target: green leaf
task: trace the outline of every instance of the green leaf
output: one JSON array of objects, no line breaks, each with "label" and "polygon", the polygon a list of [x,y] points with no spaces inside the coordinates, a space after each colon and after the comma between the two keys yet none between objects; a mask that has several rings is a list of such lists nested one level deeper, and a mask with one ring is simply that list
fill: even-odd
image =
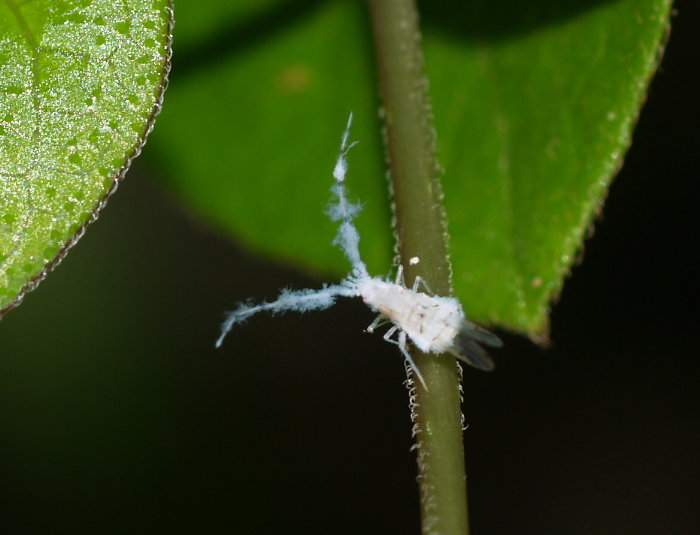
[{"label": "green leaf", "polygon": [[6,0],[0,4],[0,314],[20,302],[24,294],[35,286],[82,234],[85,226],[93,220],[142,146],[160,105],[169,58],[169,32],[171,13],[168,0],[137,0],[128,2],[77,0]]},{"label": "green leaf", "polygon": [[[509,30],[503,33],[487,18],[471,22],[475,29],[467,43],[451,32],[429,30],[428,62],[440,138],[441,161],[447,170],[445,188],[455,262],[455,286],[469,305],[467,309],[476,317],[533,335],[546,336],[548,305],[559,290],[602,203],[611,179],[619,168],[650,79],[656,67],[668,27],[670,0],[579,2],[576,10],[557,2],[527,3],[512,10],[509,18],[499,22]],[[441,13],[447,26],[450,13]]]},{"label": "green leaf", "polygon": [[[426,2],[423,9],[425,47],[446,196],[455,290],[470,317],[536,336],[546,336],[548,305],[559,291],[622,158],[668,28],[670,0],[624,0],[589,2],[500,2],[470,2],[468,11],[458,2]],[[350,154],[349,188],[366,207],[359,219],[363,255],[374,274],[389,272],[393,243],[380,142],[371,44],[363,4],[355,2],[300,3],[295,17],[281,17],[288,3],[269,4],[266,9],[229,18],[228,40],[202,35],[198,43],[192,33],[169,97],[169,110],[154,140],[166,182],[208,219],[242,243],[265,254],[316,271],[331,270],[339,276],[348,269],[340,253],[330,245],[335,228],[323,213],[343,125],[350,110],[356,112],[353,138],[362,141]]]}]

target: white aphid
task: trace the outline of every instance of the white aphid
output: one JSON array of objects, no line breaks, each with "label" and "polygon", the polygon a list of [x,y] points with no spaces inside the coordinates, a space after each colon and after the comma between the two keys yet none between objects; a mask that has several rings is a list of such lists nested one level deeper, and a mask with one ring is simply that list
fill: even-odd
[{"label": "white aphid", "polygon": [[[479,369],[488,371],[493,369],[494,363],[479,343],[498,348],[503,344],[498,337],[466,319],[461,305],[456,298],[432,295],[422,278],[417,276],[411,289],[405,286],[401,264],[394,282],[370,276],[359,252],[359,234],[352,221],[361,208],[348,201],[344,183],[347,170],[347,152],[354,144],[348,143],[352,118],[351,114],[342,138],[340,153],[333,172],[335,183],[332,188],[334,198],[328,210],[329,216],[340,224],[334,243],[341,247],[352,266],[351,273],[338,284],[326,285],[319,289],[283,290],[275,301],[256,304],[240,304],[236,310],[228,312],[215,347],[220,347],[225,337],[232,327],[259,312],[266,311],[276,314],[291,311],[303,312],[326,309],[333,305],[337,297],[360,297],[378,316],[366,330],[371,333],[380,325],[392,323],[383,338],[397,346],[425,388],[425,383],[408,350],[408,339],[423,352],[439,354],[449,352],[457,358]],[[415,266],[419,261],[419,257],[412,257],[408,263]],[[419,292],[420,284],[429,293]]]}]

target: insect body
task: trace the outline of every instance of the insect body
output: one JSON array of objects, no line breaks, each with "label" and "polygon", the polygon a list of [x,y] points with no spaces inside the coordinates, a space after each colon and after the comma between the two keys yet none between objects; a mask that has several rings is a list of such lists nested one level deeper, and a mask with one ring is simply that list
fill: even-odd
[{"label": "insect body", "polygon": [[[372,333],[376,327],[384,323],[390,322],[394,325],[386,332],[384,339],[397,345],[423,384],[425,384],[419,371],[412,360],[406,345],[406,336],[423,352],[439,354],[448,352],[460,360],[484,371],[491,371],[494,367],[493,361],[477,341],[498,348],[503,344],[498,337],[466,319],[461,305],[457,299],[451,297],[437,296],[419,292],[418,288],[422,284],[426,290],[430,291],[422,278],[416,277],[412,289],[407,288],[404,283],[402,265],[397,270],[397,279],[395,283],[387,282],[375,277],[360,282],[359,289],[363,301],[372,309],[380,313],[373,323],[366,330]],[[396,340],[392,339],[396,333]]]},{"label": "insect body", "polygon": [[[380,325],[392,323],[383,338],[387,341],[396,344],[425,388],[425,383],[408,350],[408,339],[424,352],[438,354],[449,352],[457,358],[479,369],[489,371],[494,368],[494,363],[479,343],[498,348],[503,344],[498,337],[466,319],[461,305],[456,298],[432,295],[423,278],[417,276],[411,289],[404,282],[402,266],[399,265],[395,282],[370,276],[359,252],[359,235],[352,221],[360,208],[347,200],[344,182],[347,169],[346,154],[353,144],[348,144],[352,116],[351,114],[342,139],[340,154],[333,173],[336,181],[333,187],[334,199],[328,211],[332,219],[340,222],[338,233],[334,242],[341,247],[352,265],[352,272],[338,284],[324,286],[317,290],[284,290],[275,301],[256,304],[242,304],[228,315],[222,326],[221,334],[215,346],[220,346],[225,336],[234,325],[261,311],[269,311],[274,314],[289,311],[301,312],[325,309],[333,305],[337,297],[361,297],[368,306],[379,314],[366,331],[371,332]],[[412,266],[419,262],[418,257],[412,257],[409,262]],[[418,291],[421,284],[428,293]]]},{"label": "insect body", "polygon": [[379,318],[385,317],[405,333],[418,348],[425,352],[442,353],[451,348],[464,318],[459,302],[454,298],[434,296],[408,289],[400,285],[375,279],[370,279],[360,286],[360,290],[363,301],[369,306],[380,313]]}]

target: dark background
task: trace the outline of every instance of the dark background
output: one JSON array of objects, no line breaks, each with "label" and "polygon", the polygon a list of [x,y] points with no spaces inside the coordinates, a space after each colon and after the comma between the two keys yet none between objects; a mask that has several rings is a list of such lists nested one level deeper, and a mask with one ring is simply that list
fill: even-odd
[{"label": "dark background", "polygon": [[[361,332],[373,315],[358,302],[347,301],[325,313],[257,319],[237,330],[220,352],[212,349],[223,311],[245,296],[273,297],[281,286],[306,287],[322,283],[241,251],[192,220],[154,184],[146,161],[139,161],[106,211],[58,269],[0,324],[0,528],[9,533],[391,533],[419,533],[418,505],[403,368],[396,348]],[[700,363],[697,346],[697,242],[699,121],[697,76],[700,60],[697,2],[677,2],[679,12],[660,72],[653,83],[624,167],[612,187],[604,212],[552,315],[553,347],[545,352],[523,339],[505,334],[506,348],[496,353],[496,373],[465,372],[466,439],[472,529],[475,534],[695,534],[700,532]]]}]

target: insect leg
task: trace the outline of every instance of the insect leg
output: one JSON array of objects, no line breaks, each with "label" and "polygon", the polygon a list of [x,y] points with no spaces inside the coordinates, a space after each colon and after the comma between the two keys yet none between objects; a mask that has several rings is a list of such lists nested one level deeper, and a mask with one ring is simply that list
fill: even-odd
[{"label": "insect leg", "polygon": [[[418,291],[419,287],[422,285],[429,295],[434,295],[434,294],[427,284],[425,280],[421,276],[417,275],[414,280],[413,287],[410,289],[414,292]],[[395,283],[400,286],[407,288],[403,272],[403,265],[399,264],[396,275]]]},{"label": "insect leg", "polygon": [[425,390],[428,391],[428,388],[423,377],[415,363],[411,357],[406,344],[406,333],[400,330],[397,344],[404,357],[419,380]]},{"label": "insect leg", "polygon": [[384,334],[383,339],[388,342],[398,345],[398,341],[391,339],[391,337],[399,328],[398,326],[394,325]]},{"label": "insect leg", "polygon": [[387,317],[380,313],[366,329],[366,332],[373,333],[376,328],[385,324],[390,323],[390,321]]},{"label": "insect leg", "polygon": [[400,286],[405,288],[406,286],[404,277],[403,272],[403,265],[399,263],[397,269],[395,283]]},{"label": "insect leg", "polygon": [[419,288],[422,284],[422,286],[429,296],[430,295],[435,295],[433,291],[430,288],[425,280],[421,276],[417,275],[414,280],[414,285],[413,283],[412,291],[416,292]]},{"label": "insect leg", "polygon": [[[402,354],[426,391],[428,390],[427,386],[423,377],[413,360],[407,347],[407,339],[405,331],[399,330],[398,326],[395,325],[387,331],[384,336],[384,340],[398,346]],[[399,333],[398,340],[391,339],[391,336],[398,331]]]}]

